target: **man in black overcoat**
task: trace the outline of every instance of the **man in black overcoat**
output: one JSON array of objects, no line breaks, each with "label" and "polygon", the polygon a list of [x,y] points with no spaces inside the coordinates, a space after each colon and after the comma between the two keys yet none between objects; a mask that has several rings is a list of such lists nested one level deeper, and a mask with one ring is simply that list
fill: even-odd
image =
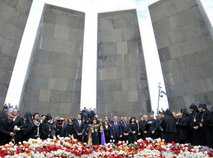
[{"label": "man in black overcoat", "polygon": [[188,143],[190,142],[189,139],[190,141],[189,137],[190,139],[189,133],[190,135],[190,127],[189,129],[190,119],[189,114],[187,110],[188,109],[181,109],[181,111],[180,115],[177,119],[176,123],[177,133],[177,142],[182,143]]},{"label": "man in black overcoat", "polygon": [[15,138],[14,126],[14,122],[13,120],[15,116],[14,117],[12,109],[8,109],[8,111],[3,111],[5,112],[1,113],[0,122],[0,145],[3,145],[10,142],[11,140]]},{"label": "man in black overcoat", "polygon": [[167,110],[164,112],[164,116],[162,120],[162,127],[164,132],[163,134],[163,138],[164,138],[166,142],[170,142],[175,141],[176,135],[176,121],[173,115],[170,110]]}]

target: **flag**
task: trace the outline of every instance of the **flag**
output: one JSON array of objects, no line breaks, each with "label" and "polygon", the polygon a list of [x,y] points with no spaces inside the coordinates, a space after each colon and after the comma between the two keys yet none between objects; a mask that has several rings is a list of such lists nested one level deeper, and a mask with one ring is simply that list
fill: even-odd
[{"label": "flag", "polygon": [[161,90],[160,93],[160,97],[163,97],[163,95],[167,95],[165,91]]}]

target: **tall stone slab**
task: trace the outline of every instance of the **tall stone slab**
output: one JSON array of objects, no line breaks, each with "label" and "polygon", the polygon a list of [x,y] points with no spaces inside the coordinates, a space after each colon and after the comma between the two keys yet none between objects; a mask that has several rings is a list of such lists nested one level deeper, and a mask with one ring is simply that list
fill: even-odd
[{"label": "tall stone slab", "polygon": [[24,30],[29,13],[32,2],[32,0],[0,0],[0,106],[2,106],[5,100],[10,81],[17,54]]},{"label": "tall stone slab", "polygon": [[177,111],[184,107],[188,107],[192,103],[201,103],[213,104],[213,42],[205,18],[202,14],[199,4],[197,0],[162,0],[150,6],[150,12],[157,44],[161,63],[165,80],[166,87],[171,110]]},{"label": "tall stone slab", "polygon": [[45,6],[40,24],[38,33],[34,48],[30,66],[27,78],[22,95],[22,100],[20,105],[21,111],[28,111],[44,113],[50,113],[54,115],[60,115],[77,114],[80,110],[81,81],[82,63],[84,28],[84,23],[85,17],[84,13],[53,6],[49,5],[45,5]]},{"label": "tall stone slab", "polygon": [[138,115],[142,113],[146,113],[151,110],[150,104],[146,73],[143,53],[139,28],[137,17],[136,10],[125,10],[127,11],[122,11],[103,13],[98,14],[98,44],[97,67],[97,112],[102,115],[116,114],[121,115]]}]

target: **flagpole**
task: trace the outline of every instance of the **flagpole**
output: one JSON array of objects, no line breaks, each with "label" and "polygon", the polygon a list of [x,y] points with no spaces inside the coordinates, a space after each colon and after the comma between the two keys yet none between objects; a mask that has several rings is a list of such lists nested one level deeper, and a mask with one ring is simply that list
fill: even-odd
[{"label": "flagpole", "polygon": [[159,107],[160,101],[161,89],[161,85],[160,87],[161,83],[159,81],[158,90],[158,103],[157,110],[157,114],[159,114]]}]

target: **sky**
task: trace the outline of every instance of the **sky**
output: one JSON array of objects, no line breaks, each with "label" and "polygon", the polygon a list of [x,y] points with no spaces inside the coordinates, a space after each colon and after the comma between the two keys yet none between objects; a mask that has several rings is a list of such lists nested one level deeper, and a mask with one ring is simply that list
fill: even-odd
[{"label": "sky", "polygon": [[201,1],[203,6],[206,11],[208,17],[211,22],[212,25],[213,23],[213,0],[199,0]]},{"label": "sky", "polygon": [[[103,12],[123,10],[130,9],[137,9],[137,14],[142,42],[149,87],[151,102],[153,111],[157,111],[158,101],[158,91],[159,83],[161,83],[162,90],[166,91],[165,90],[163,77],[158,54],[150,17],[148,6],[159,0],[59,0],[34,0],[31,9],[27,22],[20,46],[17,58],[12,76],[7,95],[6,99],[6,103],[10,103],[13,105],[19,105],[21,95],[23,87],[25,81],[32,50],[42,12],[45,3],[54,5],[79,11],[85,12],[85,31],[84,35],[83,56],[83,62],[81,100],[81,107],[95,108],[96,104],[96,77],[97,55],[97,13]],[[213,0],[201,0],[203,5],[206,10],[208,15],[213,23]],[[159,106],[164,109],[168,108],[168,104],[167,97],[165,96],[160,99]]]}]

